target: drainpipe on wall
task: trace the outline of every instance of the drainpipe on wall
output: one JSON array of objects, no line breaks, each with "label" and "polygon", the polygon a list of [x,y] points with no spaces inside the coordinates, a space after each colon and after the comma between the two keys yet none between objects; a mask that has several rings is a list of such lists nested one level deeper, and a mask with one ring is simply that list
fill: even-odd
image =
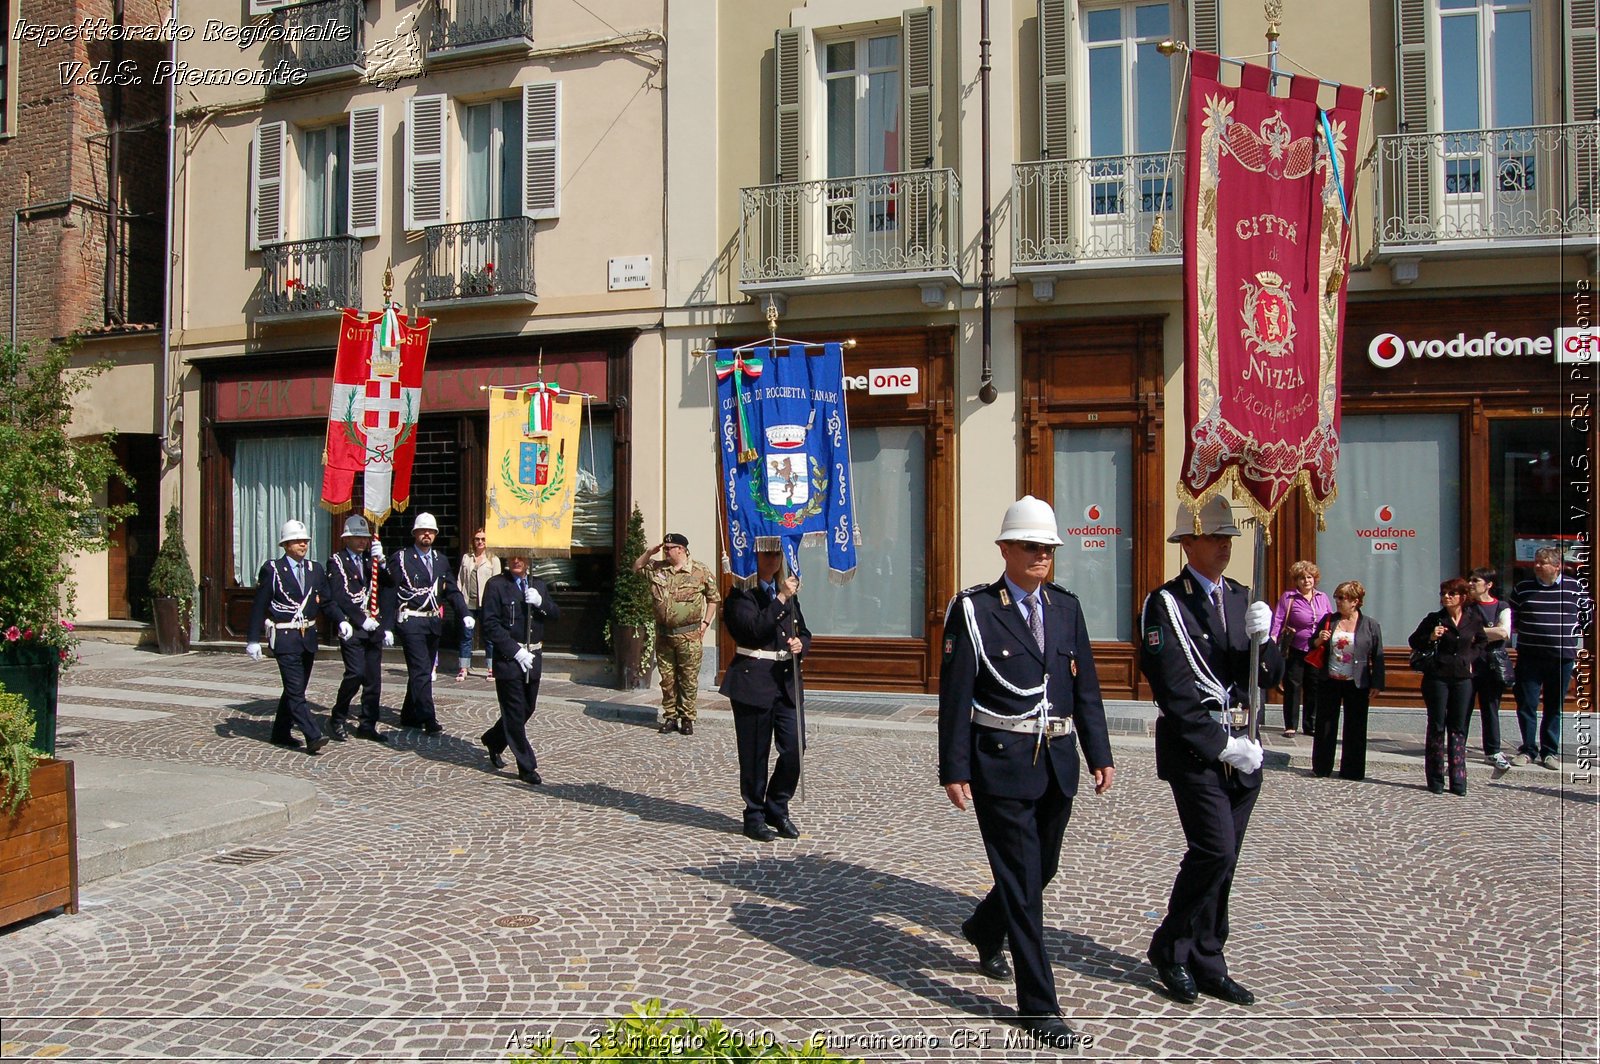
[{"label": "drainpipe on wall", "polygon": [[[103,282],[103,316],[107,325],[126,323],[118,299],[118,269],[120,209],[120,147],[123,117],[124,89],[120,78],[113,78],[107,128],[109,134],[107,195],[109,208],[106,237],[106,258]],[[125,53],[122,32],[113,37],[112,69],[120,72]],[[113,22],[120,32],[125,24],[125,0],[113,0]]]},{"label": "drainpipe on wall", "polygon": [[[170,396],[172,383],[171,362],[171,335],[173,259],[173,219],[176,137],[175,107],[176,103],[176,79],[170,79],[168,85],[167,116],[168,151],[165,194],[165,231],[163,267],[161,330],[161,364],[157,402],[158,439],[162,452],[167,459],[180,465],[180,490],[182,444],[181,433],[175,443],[170,433]],[[177,69],[177,35],[173,34],[169,47],[173,69]],[[179,0],[172,0],[171,26],[179,26]],[[182,513],[181,489],[176,503]]]},{"label": "drainpipe on wall", "polygon": [[989,0],[982,0],[980,7],[980,66],[979,71],[981,110],[981,190],[983,214],[981,237],[981,281],[982,285],[981,332],[982,360],[978,398],[985,404],[993,404],[998,394],[993,382],[992,349],[993,221],[991,205],[991,121]]}]

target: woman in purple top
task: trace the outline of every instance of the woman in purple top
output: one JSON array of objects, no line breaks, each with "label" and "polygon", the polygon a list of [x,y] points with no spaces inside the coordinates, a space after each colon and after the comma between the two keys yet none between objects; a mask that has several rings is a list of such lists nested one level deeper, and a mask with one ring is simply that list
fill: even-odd
[{"label": "woman in purple top", "polygon": [[1320,574],[1318,567],[1310,561],[1302,560],[1294,563],[1289,570],[1291,588],[1283,593],[1274,611],[1271,636],[1279,645],[1285,661],[1285,670],[1282,682],[1284,723],[1283,736],[1295,737],[1303,702],[1306,733],[1314,732],[1314,700],[1307,694],[1314,677],[1306,675],[1303,663],[1317,622],[1334,611],[1331,599],[1316,587]]}]

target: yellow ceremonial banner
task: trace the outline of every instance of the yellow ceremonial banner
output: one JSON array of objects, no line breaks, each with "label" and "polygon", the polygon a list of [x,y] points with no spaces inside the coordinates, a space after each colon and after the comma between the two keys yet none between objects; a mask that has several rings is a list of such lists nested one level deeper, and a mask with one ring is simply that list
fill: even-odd
[{"label": "yellow ceremonial banner", "polygon": [[578,449],[583,397],[563,394],[550,385],[523,390],[492,390],[490,397],[489,457],[486,534],[488,549],[503,557],[516,553],[531,557],[570,556],[578,469]]}]

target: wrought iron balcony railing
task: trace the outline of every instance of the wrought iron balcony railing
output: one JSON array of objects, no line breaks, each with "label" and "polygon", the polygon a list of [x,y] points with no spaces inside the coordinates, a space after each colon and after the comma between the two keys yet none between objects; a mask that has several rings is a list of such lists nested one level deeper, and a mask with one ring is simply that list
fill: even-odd
[{"label": "wrought iron balcony railing", "polygon": [[910,273],[958,273],[960,268],[959,180],[952,169],[938,169],[749,187],[741,190],[741,283],[748,285],[824,278]]},{"label": "wrought iron balcony railing", "polygon": [[[1161,153],[1035,162],[1014,165],[1011,195],[1013,268],[1124,260],[1147,263],[1154,258],[1182,258],[1182,235],[1177,205],[1181,202],[1184,182],[1184,153]],[[1159,250],[1150,250],[1151,232],[1159,218],[1164,235]]]},{"label": "wrought iron balcony railing", "polygon": [[1376,145],[1378,185],[1377,239],[1380,251],[1470,243],[1537,243],[1600,235],[1600,122],[1429,133],[1406,133],[1380,136]]},{"label": "wrought iron balcony railing", "polygon": [[267,54],[270,61],[284,61],[290,68],[313,73],[361,65],[365,54],[364,27],[365,0],[316,0],[275,9],[272,17],[281,34]]},{"label": "wrought iron balcony railing", "polygon": [[535,297],[534,254],[535,221],[521,216],[434,226],[426,230],[426,272],[423,278],[423,299],[433,301],[508,296]]},{"label": "wrought iron balcony railing", "polygon": [[442,0],[435,13],[429,43],[430,53],[500,44],[530,44],[533,39],[533,0]]},{"label": "wrought iron balcony railing", "polygon": [[262,317],[281,316],[339,310],[345,307],[361,307],[360,274],[361,243],[360,238],[345,236],[267,245],[262,248],[263,281],[258,313]]}]

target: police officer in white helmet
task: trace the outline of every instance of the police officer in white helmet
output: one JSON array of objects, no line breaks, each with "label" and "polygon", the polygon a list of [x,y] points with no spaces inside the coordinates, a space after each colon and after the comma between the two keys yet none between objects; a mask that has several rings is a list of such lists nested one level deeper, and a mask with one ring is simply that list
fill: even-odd
[{"label": "police officer in white helmet", "polygon": [[347,723],[352,701],[359,690],[362,696],[358,726],[354,731],[355,737],[385,744],[389,738],[379,730],[382,650],[393,645],[392,624],[392,580],[383,565],[385,558],[382,544],[361,514],[348,517],[341,534],[341,549],[329,558],[327,568],[331,585],[345,612],[359,617],[350,636],[341,640],[340,650],[345,669],[330,716],[329,736],[335,741],[344,741],[348,736]]},{"label": "police officer in white helmet", "polygon": [[1188,845],[1175,879],[1165,917],[1146,952],[1168,994],[1181,1003],[1193,1003],[1201,993],[1241,1006],[1254,1003],[1253,993],[1232,979],[1222,952],[1229,933],[1228,904],[1237,859],[1261,783],[1262,747],[1251,736],[1247,693],[1252,643],[1260,644],[1259,680],[1265,688],[1282,676],[1282,659],[1275,644],[1268,640],[1272,611],[1263,601],[1250,602],[1248,589],[1223,575],[1239,532],[1227,499],[1215,495],[1196,513],[1180,505],[1169,542],[1181,544],[1187,562],[1180,574],[1147,597],[1141,615],[1140,667],[1160,709],[1155,731],[1157,775],[1170,785]]},{"label": "police officer in white helmet", "polygon": [[974,806],[994,879],[992,888],[960,930],[978,951],[980,971],[998,981],[1012,976],[1003,951],[1008,941],[1015,966],[1020,1022],[1040,1043],[1065,1050],[1077,1046],[1077,1036],[1062,1018],[1043,933],[1043,893],[1058,868],[1060,849],[1079,781],[1079,743],[1100,795],[1112,789],[1114,771],[1102,700],[1083,611],[1075,595],[1048,579],[1059,537],[1052,507],[1027,495],[1007,508],[997,541],[1006,568],[998,581],[961,591],[947,610],[940,679],[939,774],[949,799],[958,809]]},{"label": "police officer in white helmet", "polygon": [[315,756],[328,741],[312,716],[305,695],[318,644],[316,621],[324,611],[339,619],[340,638],[346,638],[354,631],[350,618],[333,593],[323,568],[307,558],[310,536],[304,522],[290,519],[281,526],[280,541],[284,554],[261,565],[248,630],[247,654],[255,661],[262,660],[262,641],[266,641],[274,653],[283,686],[270,738],[275,745],[297,748],[302,744],[291,735],[291,723],[304,734],[306,753]]},{"label": "police officer in white helmet", "polygon": [[444,731],[437,719],[432,692],[432,676],[443,624],[444,603],[449,602],[457,611],[463,626],[470,631],[476,624],[456,582],[451,562],[432,548],[439,529],[433,514],[421,511],[412,523],[413,545],[393,553],[387,567],[395,585],[397,612],[396,627],[407,664],[408,682],[399,722],[405,727],[422,728],[429,736]]}]

